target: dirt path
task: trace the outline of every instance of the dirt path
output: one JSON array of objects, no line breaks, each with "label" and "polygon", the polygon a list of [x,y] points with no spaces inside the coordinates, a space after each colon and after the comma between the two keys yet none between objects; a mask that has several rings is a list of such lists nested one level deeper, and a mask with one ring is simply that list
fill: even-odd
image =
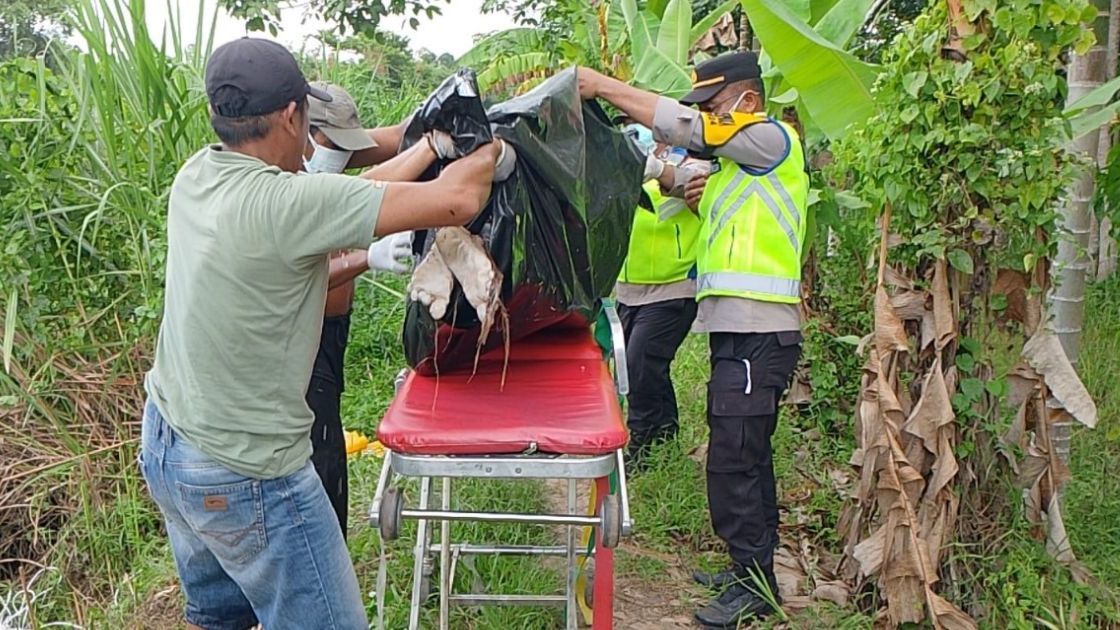
[{"label": "dirt path", "polygon": [[152,628],[158,628],[168,630],[185,630],[186,626],[183,616],[183,598],[177,581],[169,583],[166,587],[151,592],[134,612],[129,620],[124,624],[127,630],[142,630]]},{"label": "dirt path", "polygon": [[[702,595],[690,591],[686,585],[691,584],[690,574],[677,556],[644,549],[632,542],[624,541],[615,551],[615,594],[614,619],[616,627],[631,630],[653,630],[696,627],[692,621],[692,613],[702,600]],[[550,509],[557,513],[565,513],[567,509],[567,482],[560,480],[548,480],[546,484]],[[577,495],[577,511],[585,511],[589,499],[590,483],[581,483]],[[556,533],[557,540],[564,540],[563,527],[557,527]],[[650,566],[656,567],[657,571],[649,571]]]},{"label": "dirt path", "polygon": [[[620,546],[616,554],[616,565],[624,568],[616,573],[616,602],[614,616],[616,627],[637,630],[653,630],[665,628],[695,628],[692,618],[693,612],[702,601],[702,597],[688,588],[691,583],[690,570],[682,565],[678,556],[645,550],[634,544],[627,543]],[[666,568],[654,578],[626,570],[626,559],[647,559],[656,561]]]},{"label": "dirt path", "polygon": [[[650,630],[699,627],[693,622],[693,613],[711,597],[710,593],[692,582],[691,577],[695,559],[689,556],[646,549],[632,539],[622,541],[615,555],[615,596],[614,619],[616,627],[628,630]],[[811,627],[816,615],[803,616],[807,608],[815,608],[818,600],[846,606],[851,598],[847,586],[833,575],[831,569],[836,566],[837,556],[810,544],[804,523],[812,518],[807,502],[814,490],[826,487],[833,490],[845,488],[849,482],[847,475],[836,471],[828,481],[818,482],[815,488],[808,484],[790,483],[780,500],[783,510],[780,547],[775,554],[775,569],[785,612],[791,616],[788,627]],[[551,509],[558,513],[567,512],[567,484],[560,480],[546,481],[546,494]],[[579,511],[586,510],[590,485],[585,483],[579,489],[577,503]],[[564,540],[564,528],[556,528],[556,540]]]}]

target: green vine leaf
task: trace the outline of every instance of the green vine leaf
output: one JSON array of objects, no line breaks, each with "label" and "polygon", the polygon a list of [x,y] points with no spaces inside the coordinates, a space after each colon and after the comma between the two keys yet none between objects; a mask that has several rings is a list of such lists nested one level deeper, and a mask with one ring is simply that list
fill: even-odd
[{"label": "green vine leaf", "polygon": [[974,273],[974,264],[971,255],[966,251],[959,249],[950,250],[947,257],[951,266],[961,272],[970,275]]},{"label": "green vine leaf", "polygon": [[921,89],[926,83],[928,79],[928,72],[924,71],[907,73],[903,79],[903,84],[905,89],[912,97],[917,98]]},{"label": "green vine leaf", "polygon": [[966,378],[961,381],[960,386],[961,393],[970,401],[976,401],[980,399],[984,391],[984,383],[980,379],[974,378]]},{"label": "green vine leaf", "polygon": [[996,379],[985,382],[985,390],[992,396],[998,398],[1004,397],[1010,392],[1010,387],[1006,379]]},{"label": "green vine leaf", "polygon": [[976,362],[971,354],[961,354],[956,357],[956,365],[959,370],[966,373],[971,373],[975,368]]}]

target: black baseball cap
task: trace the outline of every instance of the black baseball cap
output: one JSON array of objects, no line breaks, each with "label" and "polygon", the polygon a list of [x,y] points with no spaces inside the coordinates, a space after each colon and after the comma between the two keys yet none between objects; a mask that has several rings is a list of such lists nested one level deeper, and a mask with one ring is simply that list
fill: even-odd
[{"label": "black baseball cap", "polygon": [[703,103],[711,99],[727,84],[744,80],[761,78],[762,73],[756,52],[746,51],[740,52],[726,53],[698,64],[694,69],[692,79],[692,91],[680,99],[681,103],[692,105]]},{"label": "black baseball cap", "polygon": [[208,61],[205,72],[205,85],[211,108],[221,116],[230,117],[257,116],[277,111],[291,102],[298,102],[310,96],[329,102],[333,98],[326,91],[310,86],[302,74],[293,55],[279,43],[263,39],[245,37],[225,44],[215,50]]}]

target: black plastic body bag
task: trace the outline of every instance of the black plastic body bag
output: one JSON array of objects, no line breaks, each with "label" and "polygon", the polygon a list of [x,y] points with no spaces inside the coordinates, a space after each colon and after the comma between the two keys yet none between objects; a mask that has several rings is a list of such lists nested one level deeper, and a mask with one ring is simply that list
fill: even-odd
[{"label": "black plastic body bag", "polygon": [[[601,298],[610,294],[626,255],[633,214],[642,195],[641,182],[645,159],[636,144],[613,126],[597,103],[581,101],[574,68],[557,74],[529,92],[484,111],[473,72],[464,69],[445,80],[417,111],[404,134],[401,151],[422,140],[424,133],[435,128],[450,133],[461,151],[468,152],[496,137],[510,143],[517,151],[516,171],[509,179],[494,184],[490,200],[479,216],[465,227],[480,238],[504,277],[500,295],[508,314],[508,324],[500,317],[480,353],[503,346],[507,335],[511,343],[546,328],[559,325],[588,326],[598,314]],[[404,352],[409,365],[424,375],[471,365],[478,351],[480,322],[456,283],[447,313],[441,322],[433,321],[425,306],[409,301],[403,333]],[[414,236],[414,250],[422,255],[430,248],[434,233],[428,230]],[[442,165],[436,163],[424,179],[435,177]]]}]

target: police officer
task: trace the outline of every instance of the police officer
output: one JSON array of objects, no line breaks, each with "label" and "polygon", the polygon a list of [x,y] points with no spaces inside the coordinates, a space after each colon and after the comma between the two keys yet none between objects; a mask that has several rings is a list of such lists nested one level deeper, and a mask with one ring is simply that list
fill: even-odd
[{"label": "police officer", "polygon": [[774,611],[750,576],[755,571],[777,597],[772,558],[778,543],[778,508],[770,439],[777,423],[779,398],[788,386],[800,354],[800,275],[809,182],[801,139],[793,128],[764,114],[764,91],[757,56],[753,51],[724,54],[695,67],[692,90],[678,103],[583,68],[578,73],[583,98],[602,98],[653,130],[654,138],[714,160],[714,169],[703,188],[688,185],[685,198],[699,196],[700,232],[697,259],[698,309],[710,335],[711,373],[708,389],[709,448],[707,474],[710,513],[714,530],[728,545],[732,563],[725,572],[694,574],[695,580],[723,592],[696,613],[697,620],[709,627],[735,627],[740,621],[764,617]]},{"label": "police officer", "polygon": [[650,202],[650,208],[638,207],[634,217],[627,255],[615,289],[626,342],[628,371],[630,378],[627,421],[630,434],[628,453],[630,463],[640,466],[649,446],[658,441],[673,439],[678,429],[678,409],[669,367],[696,317],[695,261],[701,223],[694,207],[688,208],[682,198],[685,183],[694,175],[707,176],[682,166],[683,156],[664,144],[655,144],[650,129],[632,122],[626,127],[641,147],[657,161],[652,170],[647,167],[647,175],[657,175],[642,185]]}]

